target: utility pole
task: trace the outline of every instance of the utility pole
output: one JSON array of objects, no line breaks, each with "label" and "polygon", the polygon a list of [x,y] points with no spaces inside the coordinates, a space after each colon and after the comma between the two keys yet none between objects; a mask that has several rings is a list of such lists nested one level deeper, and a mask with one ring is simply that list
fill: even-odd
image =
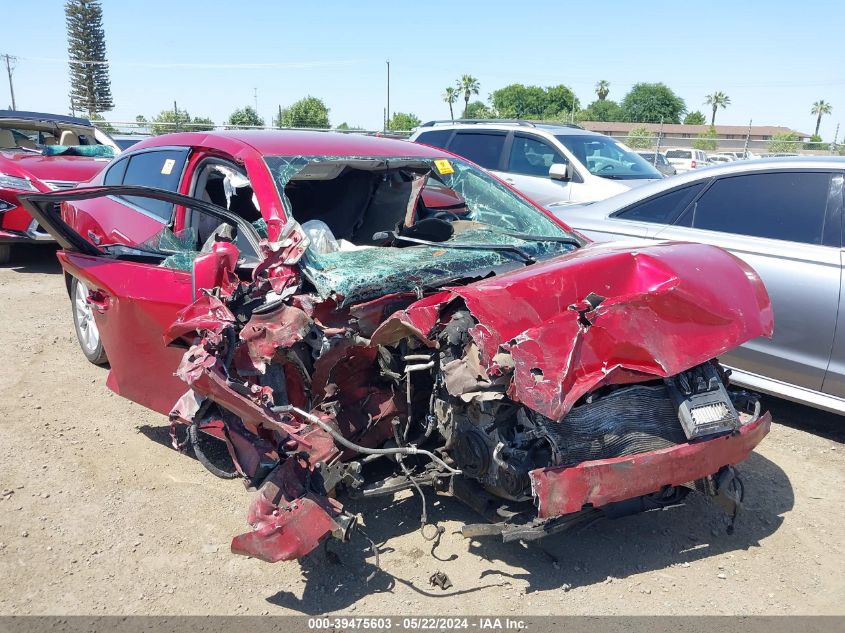
[{"label": "utility pole", "polygon": [[840,124],[838,122],[836,128],[836,129],[833,141],[830,147],[830,150],[831,154],[835,154],[836,152],[837,143]]},{"label": "utility pole", "polygon": [[387,130],[390,118],[390,61],[386,59],[387,71],[387,104],[385,112],[385,124],[384,128],[386,132]]},{"label": "utility pole", "polygon": [[257,88],[258,87],[254,88],[254,108],[257,115],[258,110],[257,93]]},{"label": "utility pole", "polygon": [[0,56],[0,57],[4,58],[6,66],[11,97],[12,110],[16,110],[16,105],[13,84],[12,76],[12,72],[14,69],[14,64],[17,60],[17,58],[8,54],[4,54]]},{"label": "utility pole", "polygon": [[173,104],[174,110],[174,119],[177,131],[181,129],[179,118],[179,115],[177,106],[177,102],[174,100]]},{"label": "utility pole", "polygon": [[657,157],[660,150],[662,137],[663,135],[664,118],[661,117],[660,127],[658,133],[656,146],[653,159],[653,166],[657,167],[656,166],[657,162]]}]

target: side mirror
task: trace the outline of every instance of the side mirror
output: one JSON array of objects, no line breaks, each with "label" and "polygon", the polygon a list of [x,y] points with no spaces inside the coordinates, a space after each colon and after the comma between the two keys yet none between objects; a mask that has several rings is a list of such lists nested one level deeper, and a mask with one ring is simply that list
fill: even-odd
[{"label": "side mirror", "polygon": [[552,180],[556,180],[566,182],[570,181],[572,178],[572,169],[569,163],[553,163],[549,169],[549,176]]},{"label": "side mirror", "polygon": [[236,246],[229,242],[221,241],[214,243],[210,252],[202,253],[194,259],[192,270],[192,289],[194,299],[199,298],[201,289],[212,289],[223,284],[225,277],[225,271],[235,271],[240,254]]}]

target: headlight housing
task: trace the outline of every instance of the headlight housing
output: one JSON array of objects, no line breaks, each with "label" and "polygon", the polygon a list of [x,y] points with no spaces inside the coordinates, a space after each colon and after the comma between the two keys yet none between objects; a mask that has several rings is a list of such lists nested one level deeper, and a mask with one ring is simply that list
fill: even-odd
[{"label": "headlight housing", "polygon": [[0,172],[0,188],[11,189],[21,191],[28,191],[37,192],[39,191],[31,181],[29,178],[8,175]]}]

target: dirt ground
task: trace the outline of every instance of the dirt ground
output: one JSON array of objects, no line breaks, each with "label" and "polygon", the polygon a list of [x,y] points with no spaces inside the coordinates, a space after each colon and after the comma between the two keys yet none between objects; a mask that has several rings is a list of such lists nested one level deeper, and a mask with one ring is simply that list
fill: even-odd
[{"label": "dirt ground", "polygon": [[[230,537],[245,530],[249,496],[240,482],[215,479],[195,460],[170,449],[166,419],[112,394],[105,386],[106,370],[88,364],[78,348],[62,278],[52,250],[42,246],[0,270],[0,345],[3,367],[0,402],[0,614],[263,614],[344,612],[359,614],[845,614],[845,522],[845,419],[774,399],[766,401],[778,422],[755,454],[742,467],[748,502],[733,535],[725,534],[726,519],[709,501],[696,496],[684,507],[600,523],[581,533],[553,537],[526,547],[489,540],[469,541],[455,533],[463,521],[478,522],[472,512],[454,500],[433,497],[433,518],[446,528],[436,548],[419,534],[419,500],[408,494],[347,505],[364,514],[368,533],[380,546],[380,569],[360,535],[347,544],[331,542],[300,562],[270,564],[230,554]],[[429,577],[439,569],[447,574],[454,586],[445,591],[429,585]]]}]

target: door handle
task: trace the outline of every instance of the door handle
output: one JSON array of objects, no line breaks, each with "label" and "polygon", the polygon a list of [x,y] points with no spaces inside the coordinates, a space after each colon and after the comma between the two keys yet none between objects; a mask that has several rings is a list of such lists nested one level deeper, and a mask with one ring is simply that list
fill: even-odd
[{"label": "door handle", "polygon": [[102,314],[103,313],[110,308],[111,303],[110,296],[99,290],[89,291],[86,301],[90,305],[98,312]]},{"label": "door handle", "polygon": [[102,238],[99,234],[92,230],[88,230],[87,235],[88,237],[94,245],[98,245],[102,242]]}]

